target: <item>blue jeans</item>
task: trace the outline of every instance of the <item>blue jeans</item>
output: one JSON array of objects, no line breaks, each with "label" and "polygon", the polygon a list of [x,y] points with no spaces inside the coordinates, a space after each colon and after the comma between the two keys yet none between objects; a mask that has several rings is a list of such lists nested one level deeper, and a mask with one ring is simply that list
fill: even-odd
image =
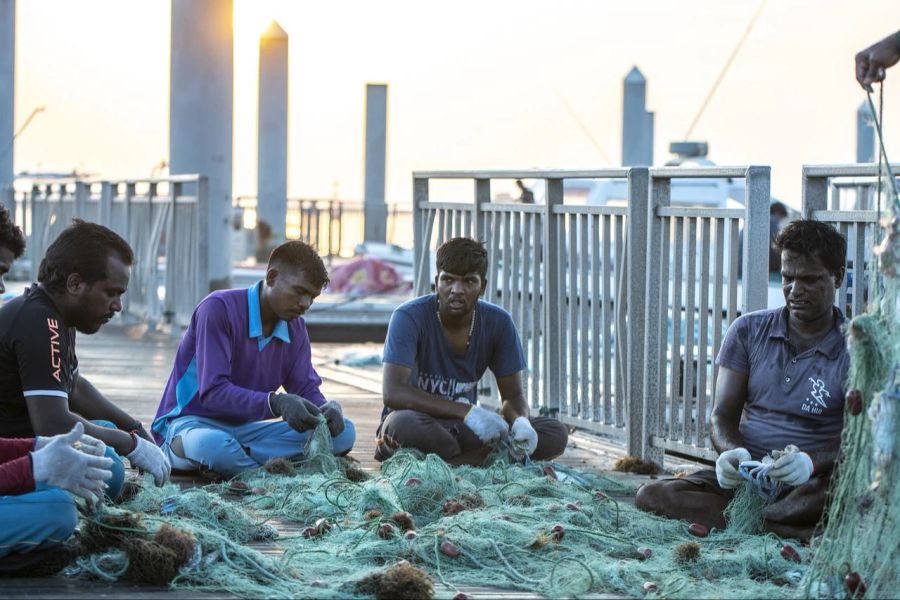
[{"label": "blue jeans", "polygon": [[25,552],[36,549],[42,549],[62,543],[74,533],[77,523],[77,515],[75,503],[72,497],[62,489],[38,483],[34,492],[13,496],[0,496],[0,558],[14,552]]},{"label": "blue jeans", "polygon": [[[105,495],[110,499],[114,500],[118,498],[122,491],[125,477],[125,470],[123,458],[119,456],[113,448],[108,446],[105,455],[112,459],[113,463],[109,468],[113,473],[111,478],[107,482],[108,488]],[[92,420],[91,423],[102,427],[107,427],[112,429],[116,429],[116,425],[110,421],[100,420]]]},{"label": "blue jeans", "polygon": [[[172,420],[168,427],[162,447],[174,468],[184,470],[195,470],[202,466],[229,477],[246,470],[258,468],[272,458],[291,458],[301,456],[305,445],[313,430],[298,432],[291,428],[283,421],[259,421],[236,425],[204,417],[186,416]],[[345,427],[342,433],[332,438],[334,455],[343,455],[351,450],[357,436],[352,422],[344,418]],[[181,437],[185,457],[180,457],[171,450],[171,443],[177,437]]]}]

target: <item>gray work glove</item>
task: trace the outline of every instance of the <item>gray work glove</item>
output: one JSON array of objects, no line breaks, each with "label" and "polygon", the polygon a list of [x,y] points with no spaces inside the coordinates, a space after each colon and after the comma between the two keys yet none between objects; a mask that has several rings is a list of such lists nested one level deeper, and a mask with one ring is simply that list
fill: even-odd
[{"label": "gray work glove", "polygon": [[715,466],[717,481],[720,487],[724,489],[732,489],[736,488],[746,481],[739,471],[740,462],[751,461],[751,455],[745,448],[739,447],[722,452],[717,459]]},{"label": "gray work glove", "polygon": [[336,401],[329,401],[320,407],[321,414],[325,417],[327,422],[329,431],[332,437],[335,437],[342,433],[345,427],[341,406]]},{"label": "gray work glove", "polygon": [[319,422],[321,413],[318,407],[311,401],[297,395],[283,393],[270,395],[270,410],[276,416],[280,416],[293,429],[300,432],[315,428]]},{"label": "gray work glove", "polygon": [[50,437],[44,437],[41,448],[31,453],[33,474],[35,481],[58,487],[82,498],[92,505],[102,499],[106,481],[113,476],[109,468],[112,464],[112,459],[104,456],[97,456],[75,449],[74,445],[81,440],[84,430],[83,424],[79,421],[69,433]]},{"label": "gray work glove", "polygon": [[160,448],[154,443],[149,442],[143,438],[132,433],[132,438],[136,443],[135,448],[126,456],[134,467],[142,471],[146,471],[153,475],[156,486],[162,486],[170,476],[171,467],[169,461]]}]

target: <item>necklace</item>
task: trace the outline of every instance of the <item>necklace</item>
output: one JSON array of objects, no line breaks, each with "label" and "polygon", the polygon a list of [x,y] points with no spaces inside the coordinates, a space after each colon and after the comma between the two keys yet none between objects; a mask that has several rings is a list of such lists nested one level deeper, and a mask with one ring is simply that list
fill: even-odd
[{"label": "necklace", "polygon": [[[469,329],[468,334],[466,345],[466,350],[468,349],[471,342],[472,337],[474,329],[476,313],[476,309],[473,308],[472,316]],[[436,315],[440,325],[443,329],[443,324],[440,313],[440,309],[439,298],[436,303],[438,307],[436,311]]]}]

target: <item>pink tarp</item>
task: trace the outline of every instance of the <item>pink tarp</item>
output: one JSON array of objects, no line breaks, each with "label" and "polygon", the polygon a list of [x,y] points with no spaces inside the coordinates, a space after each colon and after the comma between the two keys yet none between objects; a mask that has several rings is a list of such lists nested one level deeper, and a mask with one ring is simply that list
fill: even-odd
[{"label": "pink tarp", "polygon": [[330,274],[329,292],[355,295],[388,292],[399,293],[406,291],[412,286],[409,282],[404,282],[396,268],[391,264],[372,257],[360,257],[334,269]]}]

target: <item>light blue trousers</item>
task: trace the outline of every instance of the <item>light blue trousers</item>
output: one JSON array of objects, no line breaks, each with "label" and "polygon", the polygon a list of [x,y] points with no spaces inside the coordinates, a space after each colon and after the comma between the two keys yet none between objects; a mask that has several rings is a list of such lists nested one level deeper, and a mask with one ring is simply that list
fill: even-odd
[{"label": "light blue trousers", "polygon": [[[301,456],[306,443],[313,430],[298,432],[289,427],[285,421],[259,421],[238,425],[203,417],[185,416],[173,420],[169,425],[164,443],[162,447],[174,468],[185,470],[195,470],[201,465],[218,473],[230,477],[246,470],[258,468],[271,458],[292,458]],[[344,418],[345,427],[342,433],[332,438],[334,455],[344,455],[352,449],[356,436],[355,428],[352,422]],[[185,457],[180,457],[171,450],[170,443],[177,437],[181,438]]]},{"label": "light blue trousers", "polygon": [[15,496],[0,496],[0,558],[14,552],[25,552],[36,549],[42,549],[62,543],[74,533],[77,523],[77,515],[75,503],[70,494],[61,489],[38,483],[35,491]]},{"label": "light blue trousers", "polygon": [[[119,456],[113,448],[108,446],[105,455],[112,459],[113,463],[109,468],[112,472],[112,477],[106,481],[108,487],[106,491],[106,495],[109,499],[114,500],[118,498],[123,488],[125,477],[125,470],[123,458]],[[116,425],[109,421],[99,420],[92,420],[91,423],[100,426],[116,429]]]}]

